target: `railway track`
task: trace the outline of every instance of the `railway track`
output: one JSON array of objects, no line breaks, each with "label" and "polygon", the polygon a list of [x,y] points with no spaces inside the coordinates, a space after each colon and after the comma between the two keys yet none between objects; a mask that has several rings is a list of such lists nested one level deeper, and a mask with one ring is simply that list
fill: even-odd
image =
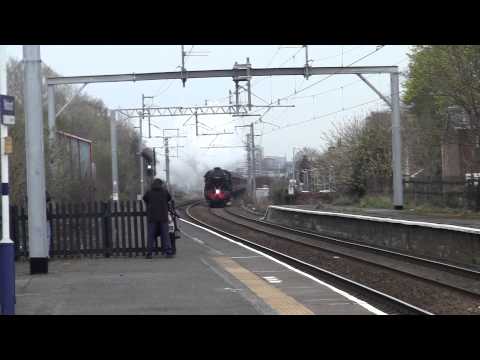
[{"label": "railway track", "polygon": [[[258,225],[271,229],[276,229],[291,234],[298,235],[294,238],[290,237],[282,237],[287,240],[299,242],[303,245],[329,251],[333,251],[340,255],[349,257],[357,260],[369,262],[393,270],[398,271],[460,291],[480,297],[480,271],[469,268],[425,258],[410,255],[376,247],[352,242],[287,227],[268,222],[252,217],[253,214],[249,216],[243,215],[229,208],[223,209],[227,214],[240,219],[245,222],[235,222],[240,225],[248,226],[248,223],[255,224],[254,228],[258,231],[266,232],[262,229],[255,225]],[[227,220],[235,221],[236,220],[223,217]],[[334,245],[325,247],[325,243]],[[372,258],[372,254],[379,255]]]},{"label": "railway track", "polygon": [[[377,290],[372,287],[333,272],[329,270],[298,258],[268,246],[261,245],[256,241],[242,237],[220,228],[218,226],[214,226],[192,214],[192,208],[201,204],[201,201],[188,206],[185,211],[186,215],[195,222],[220,234],[247,245],[286,263],[344,290],[366,301],[390,314],[410,314],[433,315],[433,313],[422,308]],[[205,209],[214,216],[223,209]]]}]

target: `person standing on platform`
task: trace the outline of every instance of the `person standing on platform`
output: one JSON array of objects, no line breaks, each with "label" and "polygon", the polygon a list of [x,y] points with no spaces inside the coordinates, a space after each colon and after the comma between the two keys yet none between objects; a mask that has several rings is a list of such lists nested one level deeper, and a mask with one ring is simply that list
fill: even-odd
[{"label": "person standing on platform", "polygon": [[167,259],[173,257],[173,253],[170,239],[168,231],[168,202],[172,199],[162,180],[157,178],[152,182],[151,189],[146,192],[143,198],[147,206],[148,233],[147,254],[146,258],[151,259],[156,237],[160,234],[162,246],[162,253],[166,255]]}]

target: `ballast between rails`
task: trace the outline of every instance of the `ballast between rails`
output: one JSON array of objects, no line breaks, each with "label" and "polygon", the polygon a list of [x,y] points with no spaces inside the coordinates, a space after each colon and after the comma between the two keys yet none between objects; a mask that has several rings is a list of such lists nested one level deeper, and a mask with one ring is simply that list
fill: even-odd
[{"label": "ballast between rails", "polygon": [[346,286],[355,288],[358,291],[363,292],[380,300],[388,302],[393,306],[404,309],[409,313],[425,315],[434,315],[433,313],[408,303],[355,281],[349,279],[325,269],[319,267],[275,250],[255,243],[251,241],[225,231],[211,225],[193,216],[190,211],[192,207],[199,205],[202,202],[197,202],[188,206],[185,211],[188,217],[205,227],[227,237],[261,251],[287,263],[294,265],[298,268],[302,268],[312,274],[320,274],[341,283]]},{"label": "ballast between rails", "polygon": [[[226,213],[232,216],[244,219],[250,222],[256,223],[273,228],[277,228],[284,231],[308,236],[325,241],[325,240],[336,245],[345,246],[362,250],[367,250],[402,260],[406,259],[411,262],[416,262],[420,265],[435,267],[443,271],[449,271],[453,270],[462,276],[477,279],[480,273],[475,270],[435,261],[395,252],[366,245],[354,243],[317,234],[312,233],[290,228],[264,221],[250,218],[224,209]],[[377,266],[425,281],[443,286],[468,294],[478,296],[478,292],[458,285],[442,281],[438,279],[430,278],[407,271],[392,267],[388,265],[375,262],[358,256],[345,253],[337,250],[325,249],[320,246],[303,242],[279,235],[276,236],[291,242],[314,248],[320,249],[324,251],[332,252],[352,259]],[[256,231],[269,234],[266,230],[255,228]],[[248,225],[236,223],[238,225],[248,227]],[[233,220],[223,219],[227,221],[235,222]]]},{"label": "ballast between rails", "polygon": [[261,223],[260,224],[294,233],[305,235],[316,238],[354,247],[362,248],[374,251],[380,253],[382,253],[416,261],[426,263],[446,269],[453,270],[460,272],[464,275],[480,276],[480,271],[474,269],[462,267],[457,265],[446,263],[432,259],[424,258],[394,251],[363,244],[353,242],[331,237],[331,236],[322,235],[302,230],[287,227],[262,220],[250,218],[246,216],[224,209],[227,213],[233,216],[241,218],[253,222]]}]

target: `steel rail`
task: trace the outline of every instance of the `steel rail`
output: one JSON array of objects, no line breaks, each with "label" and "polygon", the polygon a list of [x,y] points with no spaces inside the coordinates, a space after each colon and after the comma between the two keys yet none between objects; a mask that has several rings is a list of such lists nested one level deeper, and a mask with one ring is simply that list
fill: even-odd
[{"label": "steel rail", "polygon": [[311,274],[319,274],[322,276],[348,287],[353,288],[358,292],[365,293],[370,297],[374,297],[382,302],[388,301],[389,305],[402,310],[410,314],[433,315],[433,313],[389,295],[357,282],[312,264],[303,261],[283,253],[256,243],[225,231],[211,225],[193,216],[190,211],[192,207],[199,205],[201,202],[189,205],[185,211],[188,217],[201,225],[222,235],[261,251],[298,268],[302,268]]},{"label": "steel rail", "polygon": [[[328,236],[279,225],[263,220],[250,218],[240,214],[229,211],[225,208],[225,211],[229,214],[252,222],[256,222],[269,227],[281,229],[290,232],[305,235],[319,239],[350,246],[355,247],[368,249],[377,252],[395,256],[429,264],[443,268],[460,272],[464,275],[480,277],[480,271],[475,269],[468,268],[435,260],[398,252],[377,247],[369,245],[361,244]],[[251,213],[257,215],[257,214],[253,212]]]},{"label": "steel rail", "polygon": [[[373,251],[386,255],[416,261],[422,265],[429,264],[441,268],[444,272],[446,268],[462,273],[460,275],[478,278],[478,273],[477,271],[456,266],[433,261],[428,259],[419,258],[412,256],[366,245],[346,241],[334,238],[312,233],[290,228],[275,224],[259,220],[252,219],[244,216],[227,211],[224,209],[226,213],[253,222],[259,223],[268,227],[275,228],[294,233],[305,235],[345,246]],[[329,252],[373,265],[377,266],[425,281],[433,283],[472,295],[479,296],[479,293],[464,287],[460,287],[455,284],[444,282],[437,279],[432,279],[416,274],[399,269],[362,258],[336,250],[326,249],[318,245],[307,243],[279,235],[274,236],[288,241],[306,246],[323,251]],[[249,228],[248,225],[236,223],[233,221],[214,214],[224,220]],[[250,228],[268,235],[273,235],[265,230],[252,227]]]}]

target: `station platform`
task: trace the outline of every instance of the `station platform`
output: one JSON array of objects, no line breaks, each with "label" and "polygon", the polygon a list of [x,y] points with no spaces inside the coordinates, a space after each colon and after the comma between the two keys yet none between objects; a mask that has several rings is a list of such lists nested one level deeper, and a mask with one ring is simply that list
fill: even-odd
[{"label": "station platform", "polygon": [[182,232],[181,239],[177,240],[177,256],[170,259],[157,256],[150,260],[142,257],[127,257],[88,259],[55,259],[50,261],[49,274],[30,276],[28,262],[16,263],[16,314],[67,315],[270,315],[320,315],[343,314],[354,315],[383,314],[383,312],[358,299],[274,259],[183,220],[179,224]]},{"label": "station platform", "polygon": [[376,209],[352,207],[335,207],[327,205],[318,208],[316,205],[281,205],[282,207],[293,208],[316,211],[320,211],[333,212],[341,214],[345,214],[360,215],[401,220],[415,221],[438,224],[451,225],[480,229],[480,218],[477,216],[468,217],[464,216],[453,216],[449,214],[418,214],[414,213],[407,208],[403,210],[383,209]]}]

